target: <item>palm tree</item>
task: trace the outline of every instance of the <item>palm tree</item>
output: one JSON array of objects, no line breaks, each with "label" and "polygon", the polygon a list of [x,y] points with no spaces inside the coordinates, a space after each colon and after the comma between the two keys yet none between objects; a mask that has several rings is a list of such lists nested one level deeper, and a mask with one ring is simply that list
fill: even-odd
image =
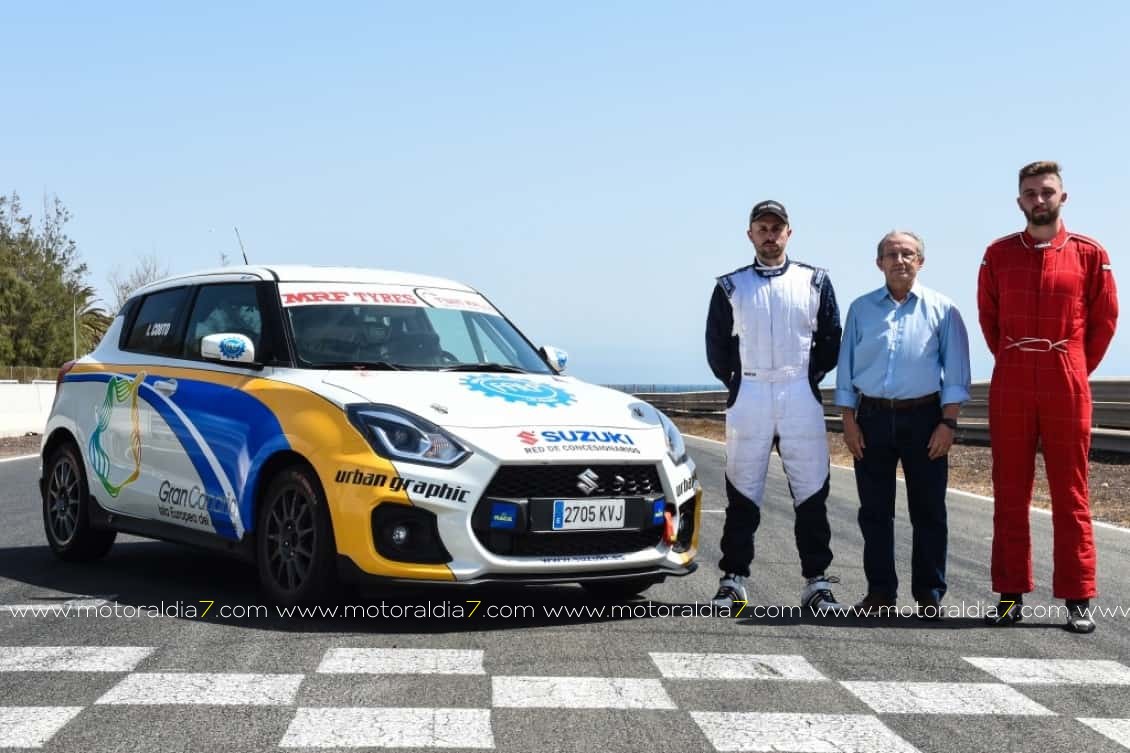
[{"label": "palm tree", "polygon": [[94,289],[88,285],[76,285],[72,290],[74,305],[74,342],[76,356],[90,352],[97,345],[113,321],[113,316],[107,313]]}]

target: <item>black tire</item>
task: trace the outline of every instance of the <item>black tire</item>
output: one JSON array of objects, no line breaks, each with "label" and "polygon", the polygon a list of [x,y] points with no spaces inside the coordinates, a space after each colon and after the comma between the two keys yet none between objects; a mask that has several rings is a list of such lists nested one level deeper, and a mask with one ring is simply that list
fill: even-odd
[{"label": "black tire", "polygon": [[597,599],[606,600],[626,600],[637,596],[664,579],[653,576],[638,576],[612,580],[589,581],[580,583],[586,592]]},{"label": "black tire", "polygon": [[257,517],[256,558],[261,586],[272,601],[285,606],[315,604],[334,598],[338,592],[336,573],[336,547],[325,496],[315,475],[305,466],[295,465],[282,470],[273,477],[260,501]]},{"label": "black tire", "polygon": [[77,447],[71,442],[66,442],[53,451],[46,462],[42,498],[44,529],[48,544],[55,555],[64,561],[90,561],[102,558],[109,552],[116,538],[116,531],[95,529],[90,526],[89,511],[91,503],[83,463]]}]

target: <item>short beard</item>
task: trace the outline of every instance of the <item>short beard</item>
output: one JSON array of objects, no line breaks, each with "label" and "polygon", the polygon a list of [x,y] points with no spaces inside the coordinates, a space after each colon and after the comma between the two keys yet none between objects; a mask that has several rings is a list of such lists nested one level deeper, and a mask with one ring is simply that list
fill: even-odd
[{"label": "short beard", "polygon": [[1026,215],[1028,220],[1032,225],[1039,226],[1045,226],[1054,224],[1058,221],[1060,212],[1058,206],[1057,208],[1048,210],[1046,214],[1042,216],[1037,216],[1035,211],[1031,212]]}]

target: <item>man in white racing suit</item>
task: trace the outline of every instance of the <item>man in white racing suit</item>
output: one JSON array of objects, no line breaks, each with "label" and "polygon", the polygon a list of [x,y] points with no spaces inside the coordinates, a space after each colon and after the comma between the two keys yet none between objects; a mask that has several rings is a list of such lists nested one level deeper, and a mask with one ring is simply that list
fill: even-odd
[{"label": "man in white racing suit", "polygon": [[842,328],[833,288],[826,271],[789,259],[784,251],[791,232],[786,209],[777,201],[763,201],[752,207],[748,235],[756,250],[754,263],[717,278],[706,323],[706,355],[713,373],[730,389],[726,417],[726,485],[728,504],[720,548],[722,577],[713,605],[732,609],[735,602],[749,601],[745,581],[749,577],[771,449],[777,445],[795,507],[795,536],[804,582],[800,604],[818,613],[847,611],[848,606],[837,603],[829,585],[838,581],[824,574],[832,559],[826,501],[829,490],[829,458],[824,417],[818,383],[837,363]]}]

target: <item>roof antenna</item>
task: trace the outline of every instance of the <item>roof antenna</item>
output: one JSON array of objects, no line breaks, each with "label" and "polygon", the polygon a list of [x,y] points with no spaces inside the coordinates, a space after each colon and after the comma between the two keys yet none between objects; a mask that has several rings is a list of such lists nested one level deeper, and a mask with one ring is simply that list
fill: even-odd
[{"label": "roof antenna", "polygon": [[240,246],[244,261],[245,265],[249,265],[249,263],[245,249],[237,226],[234,226],[235,233]]}]

